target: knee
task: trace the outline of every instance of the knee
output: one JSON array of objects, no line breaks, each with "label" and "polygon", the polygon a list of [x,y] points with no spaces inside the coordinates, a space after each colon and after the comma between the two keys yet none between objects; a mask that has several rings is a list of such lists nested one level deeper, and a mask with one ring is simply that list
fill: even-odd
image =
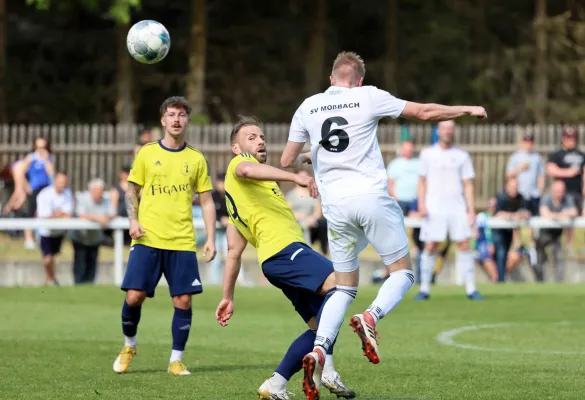
[{"label": "knee", "polygon": [[466,252],[470,250],[469,241],[465,240],[466,241],[462,241],[457,244],[458,250],[462,252]]},{"label": "knee", "polygon": [[318,326],[317,321],[317,317],[315,316],[313,316],[307,323],[308,326],[311,330],[316,331]]},{"label": "knee", "polygon": [[192,307],[191,306],[191,295],[187,294],[182,294],[184,295],[173,296],[173,301],[174,307],[182,309],[187,310]]},{"label": "knee", "polygon": [[430,254],[433,254],[437,252],[438,244],[433,242],[426,242],[424,246],[424,251]]},{"label": "knee", "polygon": [[324,296],[331,290],[335,288],[336,284],[335,273],[331,273],[326,279],[321,286],[318,292],[319,295]]},{"label": "knee", "polygon": [[407,255],[401,258],[395,262],[386,266],[387,269],[389,273],[392,273],[401,270],[408,270],[412,271],[412,265],[411,261],[410,256],[408,253]]},{"label": "knee", "polygon": [[146,292],[142,291],[132,290],[128,290],[126,297],[126,303],[130,306],[138,306],[142,304],[145,300],[146,298]]}]

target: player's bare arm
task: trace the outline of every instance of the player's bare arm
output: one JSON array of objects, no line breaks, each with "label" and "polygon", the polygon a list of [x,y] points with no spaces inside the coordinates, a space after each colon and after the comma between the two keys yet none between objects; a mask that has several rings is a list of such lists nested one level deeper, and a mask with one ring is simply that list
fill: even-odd
[{"label": "player's bare arm", "polygon": [[228,250],[224,268],[223,291],[222,299],[217,308],[216,313],[216,319],[221,326],[227,326],[229,320],[233,314],[233,304],[235,284],[241,268],[241,256],[247,244],[247,241],[234,225],[229,224],[226,231],[228,246]]},{"label": "player's bare arm", "polygon": [[125,196],[126,200],[126,209],[128,216],[130,224],[130,228],[129,233],[132,239],[137,239],[141,237],[145,232],[144,228],[140,225],[137,218],[138,212],[139,202],[138,198],[140,191],[142,187],[135,183],[129,181]]},{"label": "player's bare arm", "polygon": [[212,261],[216,255],[215,238],[216,208],[210,191],[199,193],[199,197],[206,231],[207,237],[207,241],[204,247],[204,255],[206,258],[206,262]]},{"label": "player's bare arm", "polygon": [[470,226],[475,226],[475,200],[474,187],[474,183],[473,179],[467,179],[463,181],[464,195],[467,207],[468,221]]},{"label": "player's bare arm", "polygon": [[482,106],[449,106],[432,103],[423,103],[407,102],[401,114],[401,117],[414,120],[429,121],[444,121],[458,118],[464,116],[469,116],[476,117],[480,119],[487,119],[487,112]]},{"label": "player's bare arm", "polygon": [[247,179],[262,181],[292,182],[297,184],[300,186],[309,188],[311,197],[316,198],[318,193],[314,178],[303,176],[276,168],[269,165],[249,162],[241,162],[236,168],[235,172],[237,177]]},{"label": "player's bare arm", "polygon": [[285,149],[281,157],[281,166],[284,168],[299,166],[304,163],[312,164],[311,156],[310,152],[301,153],[306,143],[292,142],[294,141],[288,141],[285,147]]},{"label": "player's bare arm", "polygon": [[420,175],[417,187],[417,194],[418,210],[421,218],[426,216],[426,210],[425,201],[427,188],[426,181],[426,177]]}]

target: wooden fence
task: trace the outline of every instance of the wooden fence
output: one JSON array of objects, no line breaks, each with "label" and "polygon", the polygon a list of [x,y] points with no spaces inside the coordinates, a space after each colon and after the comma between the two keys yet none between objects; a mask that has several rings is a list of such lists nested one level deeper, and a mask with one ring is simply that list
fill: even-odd
[{"label": "wooden fence", "polygon": [[[10,164],[30,151],[34,137],[41,135],[50,138],[56,158],[57,168],[67,170],[71,178],[71,185],[74,190],[83,190],[92,177],[101,177],[109,184],[114,184],[117,172],[123,165],[131,162],[132,149],[136,143],[139,126],[90,125],[39,125],[19,126],[1,125],[0,130],[0,165]],[[559,146],[563,126],[542,126],[490,125],[481,123],[474,125],[461,125],[457,127],[456,140],[459,146],[471,153],[476,171],[476,194],[479,204],[484,203],[488,197],[501,189],[506,163],[510,154],[517,149],[518,137],[527,132],[535,135],[535,149],[545,155]],[[207,158],[213,174],[224,171],[232,156],[229,140],[229,136],[232,126],[228,124],[190,126],[187,139],[190,144],[202,151]],[[263,129],[266,136],[270,164],[277,165],[288,136],[288,124],[264,124]],[[381,149],[386,163],[395,157],[402,130],[398,124],[380,124],[378,135]],[[418,151],[429,144],[431,139],[431,125],[410,125],[408,129]],[[579,125],[580,137],[585,137],[585,125]],[[155,138],[161,131],[154,129]]]}]

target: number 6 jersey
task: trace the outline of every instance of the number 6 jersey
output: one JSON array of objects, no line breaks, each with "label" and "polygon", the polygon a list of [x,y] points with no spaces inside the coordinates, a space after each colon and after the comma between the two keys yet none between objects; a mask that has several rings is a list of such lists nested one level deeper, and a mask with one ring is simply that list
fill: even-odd
[{"label": "number 6 jersey", "polygon": [[276,182],[272,181],[257,181],[244,178],[239,178],[236,174],[236,166],[242,162],[259,163],[254,157],[248,154],[240,154],[232,159],[226,171],[225,185],[226,203],[230,221],[246,239],[250,243],[257,249],[259,264],[261,265],[267,259],[273,256],[289,245],[295,242],[305,242],[303,232],[296,219],[290,207],[284,198]]},{"label": "number 6 jersey", "polygon": [[324,205],[333,203],[338,199],[357,195],[375,193],[387,193],[387,175],[377,137],[378,120],[387,116],[397,119],[403,111],[406,101],[398,99],[387,92],[371,86],[349,88],[333,86],[326,91],[307,98],[296,111],[291,123],[288,141],[303,143],[310,139],[312,161],[316,181]]}]

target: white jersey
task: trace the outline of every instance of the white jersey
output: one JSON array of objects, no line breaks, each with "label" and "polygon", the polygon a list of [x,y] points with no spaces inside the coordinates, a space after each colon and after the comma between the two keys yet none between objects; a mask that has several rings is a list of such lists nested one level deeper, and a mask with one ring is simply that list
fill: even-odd
[{"label": "white jersey", "polygon": [[438,143],[433,146],[423,149],[420,154],[420,175],[426,178],[426,193],[425,204],[427,211],[430,215],[435,214],[442,214],[465,213],[467,209],[463,191],[463,181],[474,178],[475,174],[471,159],[469,154],[457,147],[453,147],[446,149],[441,148]]},{"label": "white jersey", "polygon": [[372,86],[349,88],[333,86],[327,90],[306,99],[297,110],[292,121],[289,134],[289,141],[303,143],[310,139],[312,162],[316,180],[323,204],[330,204],[339,199],[356,195],[378,193],[387,193],[387,174],[377,138],[377,130],[379,119],[388,116],[395,118],[400,116],[407,101],[398,99],[387,92]]}]

